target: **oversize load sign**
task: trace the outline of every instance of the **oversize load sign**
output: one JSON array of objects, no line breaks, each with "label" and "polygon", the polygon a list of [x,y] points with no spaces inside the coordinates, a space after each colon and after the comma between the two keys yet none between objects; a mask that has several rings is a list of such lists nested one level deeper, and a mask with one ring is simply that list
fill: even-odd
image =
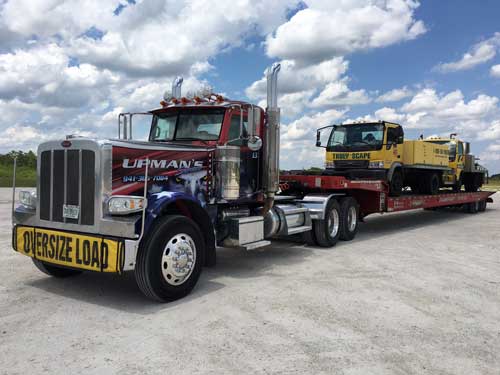
[{"label": "oversize load sign", "polygon": [[124,255],[124,242],[120,240],[97,237],[72,233],[29,227],[17,226],[14,236],[14,249],[23,254],[39,260],[58,265],[87,270],[103,272],[121,272],[123,268]]}]

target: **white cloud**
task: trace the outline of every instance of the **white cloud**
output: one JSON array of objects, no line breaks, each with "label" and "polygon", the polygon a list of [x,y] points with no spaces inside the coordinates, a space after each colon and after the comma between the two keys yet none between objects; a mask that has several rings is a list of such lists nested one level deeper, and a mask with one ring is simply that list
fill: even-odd
[{"label": "white cloud", "polygon": [[490,72],[491,76],[495,77],[496,78],[500,78],[500,64],[498,64],[491,67]]},{"label": "white cloud", "polygon": [[414,20],[414,11],[419,5],[418,1],[408,0],[380,0],[376,1],[364,0],[349,1],[339,0],[304,0],[307,8],[299,11],[287,22],[279,26],[274,34],[268,36],[266,41],[267,53],[270,57],[276,57],[301,61],[321,61],[336,56],[341,56],[357,51],[387,46],[399,42],[416,38],[426,31],[423,21]]},{"label": "white cloud", "polygon": [[371,99],[364,89],[351,91],[347,86],[348,78],[344,78],[341,80],[328,83],[316,98],[312,101],[311,106],[314,107],[320,107],[337,106],[348,105],[365,104],[369,103]]},{"label": "white cloud", "polygon": [[447,93],[437,93],[434,89],[426,88],[416,93],[410,100],[399,108],[384,107],[376,111],[373,116],[365,116],[371,119],[392,121],[400,123],[407,129],[422,130],[430,130],[444,135],[455,131],[465,138],[480,140],[500,140],[500,115],[499,98],[481,94],[470,100],[466,101],[461,91],[457,90]]},{"label": "white cloud", "polygon": [[389,91],[379,96],[376,100],[376,102],[384,103],[389,102],[394,102],[399,101],[408,97],[412,95],[412,91],[405,86],[403,88],[395,89]]},{"label": "white cloud", "polygon": [[462,57],[462,58],[456,61],[447,63],[442,63],[436,66],[435,70],[445,73],[467,70],[486,62],[494,58],[500,46],[500,34],[498,31],[494,36],[486,40],[476,44],[466,53]]}]

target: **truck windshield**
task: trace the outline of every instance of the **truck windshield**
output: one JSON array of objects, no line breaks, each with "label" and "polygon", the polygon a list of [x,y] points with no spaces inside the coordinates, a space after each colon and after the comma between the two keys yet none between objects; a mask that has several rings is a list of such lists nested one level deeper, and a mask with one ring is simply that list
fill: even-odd
[{"label": "truck windshield", "polygon": [[381,148],[383,144],[384,134],[384,125],[379,123],[365,123],[361,124],[337,125],[333,127],[327,147],[327,151],[339,151],[337,152],[350,151],[376,150]]},{"label": "truck windshield", "polygon": [[150,134],[150,141],[189,141],[194,140],[207,141],[218,140],[220,133],[224,116],[224,109],[188,109],[190,110],[162,113],[154,115]]}]

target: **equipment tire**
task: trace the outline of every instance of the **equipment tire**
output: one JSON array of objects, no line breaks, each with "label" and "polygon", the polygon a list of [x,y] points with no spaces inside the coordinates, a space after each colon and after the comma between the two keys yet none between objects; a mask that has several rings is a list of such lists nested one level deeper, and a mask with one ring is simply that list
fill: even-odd
[{"label": "equipment tire", "polygon": [[341,199],[340,206],[340,215],[341,220],[340,231],[340,239],[345,241],[349,241],[353,239],[357,233],[359,220],[359,206],[357,202],[354,198],[350,197],[346,197]]},{"label": "equipment tire", "polygon": [[396,169],[393,174],[390,182],[389,195],[392,196],[400,196],[402,192],[403,186],[403,175],[401,169]]},{"label": "equipment tire", "polygon": [[189,218],[179,215],[169,215],[160,219],[154,226],[139,248],[135,270],[135,277],[139,288],[148,298],[161,302],[167,302],[179,299],[189,294],[196,284],[200,276],[205,256],[205,244],[200,230],[197,224]]},{"label": "equipment tire", "polygon": [[54,265],[41,261],[37,259],[32,259],[35,266],[42,272],[48,275],[59,278],[64,278],[69,277],[76,276],[82,273],[83,271],[72,269],[65,268]]},{"label": "equipment tire", "polygon": [[326,207],[325,214],[325,219],[313,220],[313,224],[314,236],[316,240],[317,245],[324,247],[333,247],[338,241],[340,234],[340,220],[341,216],[339,203],[334,199],[330,199],[330,200]]},{"label": "equipment tire", "polygon": [[426,175],[423,181],[424,189],[422,189],[422,192],[426,194],[433,195],[434,195],[438,194],[440,186],[440,182],[439,175],[436,173],[431,173],[427,175]]},{"label": "equipment tire", "polygon": [[453,186],[453,192],[460,192],[463,184],[462,177],[462,175],[460,175],[459,179],[457,181]]}]

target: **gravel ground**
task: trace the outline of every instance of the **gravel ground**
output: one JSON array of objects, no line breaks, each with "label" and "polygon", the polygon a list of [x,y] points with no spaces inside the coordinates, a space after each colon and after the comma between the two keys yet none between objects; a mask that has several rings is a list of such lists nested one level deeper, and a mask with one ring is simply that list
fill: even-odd
[{"label": "gravel ground", "polygon": [[264,251],[248,252],[225,249],[218,252],[218,266],[204,271],[196,288],[190,296],[174,303],[158,304],[143,298],[135,284],[133,275],[118,276],[88,273],[72,279],[53,279],[39,272],[27,258],[11,250],[9,189],[0,189],[0,374],[240,374],[244,373],[323,374],[500,374],[500,203],[490,204],[486,212],[474,215],[448,211],[419,211],[369,217],[353,242],[342,242],[332,249],[309,247],[291,242],[278,242]]}]

